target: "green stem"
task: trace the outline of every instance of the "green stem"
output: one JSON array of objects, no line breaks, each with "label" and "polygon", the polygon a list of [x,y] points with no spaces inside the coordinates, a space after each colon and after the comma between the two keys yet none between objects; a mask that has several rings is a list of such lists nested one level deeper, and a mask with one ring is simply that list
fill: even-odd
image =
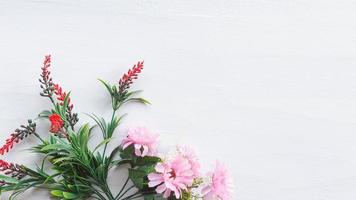
[{"label": "green stem", "polygon": [[100,187],[104,192],[106,196],[107,196],[109,200],[115,200],[115,199],[106,182],[101,185],[100,186]]},{"label": "green stem", "polygon": [[106,200],[106,199],[101,193],[94,189],[93,188],[93,192],[102,200]]},{"label": "green stem", "polygon": [[129,177],[128,177],[125,182],[123,186],[115,198],[116,200],[118,198],[126,187],[129,180]]},{"label": "green stem", "polygon": [[45,143],[45,142],[39,135],[39,133],[38,135],[35,131],[33,134],[43,143]]},{"label": "green stem", "polygon": [[52,96],[49,96],[49,98],[53,105],[55,106],[55,103]]},{"label": "green stem", "polygon": [[139,196],[143,195],[138,191],[137,192],[122,199],[123,200],[129,200],[133,198],[136,198],[138,194]]},{"label": "green stem", "polygon": [[119,200],[129,191],[133,188],[135,187],[133,186],[129,187],[127,190],[126,189],[124,193],[120,195],[117,199],[119,199]]},{"label": "green stem", "polygon": [[[110,121],[111,125],[113,123],[116,112],[116,110],[113,110],[113,112],[111,118],[111,123]],[[104,147],[103,154],[104,157],[105,155],[108,144],[108,142],[107,142]],[[105,139],[107,139],[106,137]]]},{"label": "green stem", "polygon": [[123,200],[131,200],[143,197],[143,195],[138,195],[140,196],[136,196],[129,198],[126,199],[126,198]]}]

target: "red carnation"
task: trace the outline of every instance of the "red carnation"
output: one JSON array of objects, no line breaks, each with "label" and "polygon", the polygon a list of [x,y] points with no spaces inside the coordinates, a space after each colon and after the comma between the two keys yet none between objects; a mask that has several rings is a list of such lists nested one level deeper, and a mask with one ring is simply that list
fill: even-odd
[{"label": "red carnation", "polygon": [[54,133],[58,133],[60,130],[64,125],[64,123],[60,115],[56,114],[53,114],[49,116],[49,121],[50,119],[51,125],[50,132]]}]

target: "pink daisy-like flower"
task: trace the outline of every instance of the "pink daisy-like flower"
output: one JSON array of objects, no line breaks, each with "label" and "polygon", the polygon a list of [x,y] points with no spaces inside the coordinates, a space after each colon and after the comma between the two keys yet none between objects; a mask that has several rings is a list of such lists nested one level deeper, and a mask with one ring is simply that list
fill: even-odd
[{"label": "pink daisy-like flower", "polygon": [[186,190],[188,187],[192,186],[194,179],[194,173],[191,168],[190,162],[179,154],[175,159],[165,162],[157,164],[155,168],[156,173],[150,173],[148,176],[149,181],[148,186],[153,187],[159,186],[156,188],[156,192],[161,194],[162,192],[164,198],[168,198],[173,193],[178,200],[181,196],[182,190]]},{"label": "pink daisy-like flower", "polygon": [[133,145],[133,146],[135,150],[135,155],[138,156],[142,157],[149,156],[155,156],[156,154],[156,148],[158,140],[158,134],[152,133],[151,131],[144,127],[136,127],[132,128],[127,129],[127,137],[123,139],[122,144],[122,148],[125,149],[130,146]]},{"label": "pink daisy-like flower", "polygon": [[230,200],[231,198],[231,180],[228,174],[228,170],[226,169],[224,165],[219,162],[217,162],[215,168],[213,172],[209,172],[209,178],[211,178],[210,183],[202,189],[202,196],[203,194],[205,200]]},{"label": "pink daisy-like flower", "polygon": [[179,154],[183,156],[183,157],[187,159],[191,166],[191,170],[192,170],[194,174],[194,178],[196,178],[200,176],[200,168],[201,166],[198,158],[195,152],[192,148],[185,146],[178,146],[178,150]]}]

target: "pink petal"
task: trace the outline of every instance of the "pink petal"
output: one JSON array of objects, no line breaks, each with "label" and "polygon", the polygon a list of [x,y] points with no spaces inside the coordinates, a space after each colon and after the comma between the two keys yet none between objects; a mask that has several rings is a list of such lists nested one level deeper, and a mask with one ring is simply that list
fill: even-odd
[{"label": "pink petal", "polygon": [[148,179],[151,180],[161,180],[162,179],[162,175],[157,173],[151,173],[148,175]]},{"label": "pink petal", "polygon": [[155,168],[156,171],[162,173],[164,173],[165,169],[164,165],[162,163],[158,163]]},{"label": "pink petal", "polygon": [[209,186],[207,186],[203,188],[201,192],[203,194],[201,195],[206,195],[207,194],[211,191],[211,187]]},{"label": "pink petal", "polygon": [[180,191],[176,189],[174,191],[176,199],[179,199],[180,197]]},{"label": "pink petal", "polygon": [[134,144],[134,147],[137,149],[141,149],[141,144]]},{"label": "pink petal", "polygon": [[167,189],[163,195],[164,198],[168,198],[170,196],[171,192],[171,190]]},{"label": "pink petal", "polygon": [[173,191],[177,189],[176,188],[172,183],[166,181],[165,183],[166,187]]},{"label": "pink petal", "polygon": [[156,188],[156,192],[158,193],[162,193],[167,189],[165,185],[163,184],[161,185]]},{"label": "pink petal", "polygon": [[162,181],[160,180],[153,180],[149,182],[148,185],[150,187],[154,187],[162,183]]},{"label": "pink petal", "polygon": [[[137,156],[141,156],[141,150],[136,148],[135,149],[135,155]],[[135,146],[136,146],[136,145],[135,144]]]},{"label": "pink petal", "polygon": [[125,142],[123,146],[123,149],[125,149],[133,143],[130,141],[126,142]]}]

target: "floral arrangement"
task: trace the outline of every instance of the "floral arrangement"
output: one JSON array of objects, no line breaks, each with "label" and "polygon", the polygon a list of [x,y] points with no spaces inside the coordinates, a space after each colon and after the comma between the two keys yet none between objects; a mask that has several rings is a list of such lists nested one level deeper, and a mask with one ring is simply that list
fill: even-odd
[{"label": "floral arrangement", "polygon": [[[144,63],[139,62],[123,75],[117,84],[111,85],[104,81],[99,79],[110,95],[112,107],[112,117],[108,120],[93,114],[89,115],[95,124],[93,127],[86,123],[78,127],[78,114],[74,112],[74,106],[71,101],[69,92],[65,92],[60,85],[54,82],[49,69],[51,65],[51,56],[47,55],[44,60],[40,80],[41,96],[49,99],[52,105],[50,109],[42,111],[35,120],[28,120],[26,125],[21,126],[13,132],[0,149],[1,156],[8,153],[13,147],[30,136],[36,137],[39,143],[31,148],[32,152],[43,155],[43,161],[37,165],[37,169],[31,169],[23,165],[11,163],[0,158],[0,193],[11,192],[10,200],[15,198],[30,188],[47,188],[54,199],[82,199],[117,200],[130,200],[134,199],[157,200],[165,199],[176,200],[196,200],[200,199],[211,200],[215,199],[222,200],[231,200],[230,181],[227,169],[218,161],[215,168],[204,177],[201,172],[199,161],[195,153],[189,147],[178,147],[174,154],[170,156],[161,156],[157,151],[158,135],[144,127],[131,127],[126,130],[124,138],[120,144],[112,144],[116,147],[109,153],[107,148],[113,137],[116,129],[120,125],[124,115],[118,116],[120,108],[129,102],[136,102],[144,104],[150,104],[146,99],[137,96],[140,91],[131,91],[130,87],[143,69]],[[107,182],[108,175],[113,172],[112,167],[128,172],[127,180],[122,180],[123,186],[114,195]],[[90,148],[89,143],[92,131],[97,126],[102,133],[102,141],[98,142],[95,148]],[[43,119],[50,121],[49,133],[39,133],[36,129],[36,120]]]}]

